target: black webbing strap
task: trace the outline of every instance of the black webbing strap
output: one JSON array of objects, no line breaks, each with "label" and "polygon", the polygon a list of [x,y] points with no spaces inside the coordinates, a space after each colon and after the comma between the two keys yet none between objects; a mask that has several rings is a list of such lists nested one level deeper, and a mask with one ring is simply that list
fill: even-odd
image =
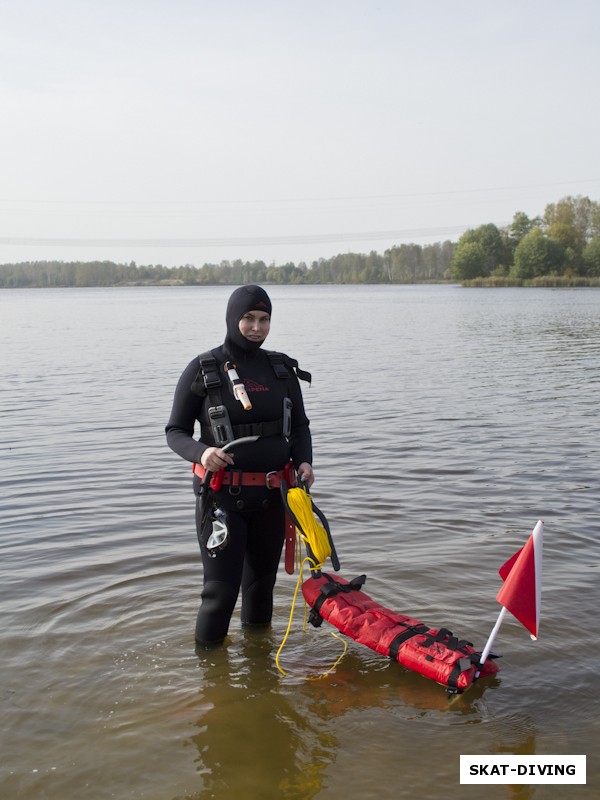
[{"label": "black webbing strap", "polygon": [[283,418],[269,422],[255,423],[248,423],[231,426],[236,439],[248,436],[259,436],[264,437],[277,435],[282,433],[283,429]]},{"label": "black webbing strap", "polygon": [[[232,431],[235,439],[250,436],[257,436],[262,437],[275,436],[281,434],[283,430],[283,419],[260,423],[252,423],[232,425]],[[203,441],[208,444],[212,442],[214,445],[214,437],[211,429],[207,428],[203,433]]]},{"label": "black webbing strap", "polygon": [[217,362],[211,351],[208,351],[198,356],[200,366],[197,374],[190,388],[192,392],[201,397],[205,397],[208,393],[212,405],[221,405],[220,391],[221,387],[220,377]]},{"label": "black webbing strap", "polygon": [[420,643],[423,647],[428,647],[432,644],[437,642],[445,645],[449,650],[462,652],[468,655],[464,648],[467,646],[472,647],[472,643],[453,635],[451,631],[445,628],[440,628],[436,634],[432,632],[424,641]]},{"label": "black webbing strap", "polygon": [[424,634],[428,633],[430,629],[425,624],[421,623],[413,626],[402,623],[397,623],[405,628],[402,632],[396,635],[390,644],[389,653],[389,658],[396,661],[398,657],[399,648],[404,642],[418,634]]},{"label": "black webbing strap", "polygon": [[[313,609],[314,614],[320,616],[320,610],[324,602],[328,599],[342,593],[348,593],[359,590],[364,584],[367,578],[364,574],[353,579],[348,584],[339,582],[331,575],[323,573],[323,577],[327,579],[328,583],[323,584],[320,588],[320,593],[315,602]],[[311,623],[316,626],[315,622]]]},{"label": "black webbing strap", "polygon": [[274,351],[264,351],[269,359],[275,373],[278,378],[283,379],[289,379],[289,373],[288,368],[294,369],[298,378],[309,383],[313,381],[310,373],[299,368],[298,361],[282,353]]},{"label": "black webbing strap", "polygon": [[[402,643],[417,634],[426,634],[425,638],[418,644],[426,649],[434,643],[443,644],[447,649],[460,653],[464,653],[463,657],[457,659],[449,676],[447,685],[451,689],[458,690],[458,679],[463,672],[479,662],[480,653],[469,653],[463,648],[473,646],[465,640],[460,640],[447,629],[441,628],[435,633],[423,624],[413,626],[407,626],[407,629],[394,638],[390,645],[389,657],[393,660],[397,660],[399,649]],[[427,656],[428,659],[433,660],[435,656]]]},{"label": "black webbing strap", "polygon": [[365,574],[355,577],[347,583],[343,583],[336,580],[333,576],[326,574],[325,576],[329,582],[321,587],[321,592],[326,598],[334,596],[340,593],[351,593],[349,592],[360,590],[366,581],[366,576]]},{"label": "black webbing strap", "polygon": [[[481,654],[473,654],[470,656],[466,656],[457,660],[448,678],[448,687],[451,689],[458,690],[458,679],[463,672],[471,668],[472,664],[478,663]],[[472,655],[477,657],[473,659]]]},{"label": "black webbing strap", "polygon": [[289,379],[289,373],[284,361],[283,354],[275,351],[265,351],[277,378],[284,380]]}]

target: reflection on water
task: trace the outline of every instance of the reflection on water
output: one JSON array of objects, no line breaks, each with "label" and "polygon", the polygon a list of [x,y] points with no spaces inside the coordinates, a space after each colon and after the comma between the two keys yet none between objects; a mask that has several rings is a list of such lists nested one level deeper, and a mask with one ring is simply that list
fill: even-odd
[{"label": "reflection on water", "polygon": [[[480,797],[482,788],[457,784],[460,753],[588,753],[588,787],[569,787],[571,800],[586,796],[600,778],[597,757],[589,748],[598,733],[598,677],[591,640],[598,604],[598,456],[600,433],[596,388],[600,379],[600,291],[521,290],[465,291],[454,287],[273,287],[274,314],[271,347],[289,352],[314,374],[313,386],[304,393],[315,437],[315,500],[330,521],[345,578],[368,574],[367,592],[384,605],[482,645],[497,616],[498,567],[523,543],[539,516],[546,520],[541,636],[535,644],[513,620],[506,620],[497,642],[501,672],[451,700],[440,687],[354,643],[333,674],[315,681],[340,655],[340,644],[323,628],[303,631],[299,611],[282,656],[287,678],[278,673],[274,657],[287,625],[296,580],[280,572],[272,632],[249,635],[235,618],[225,649],[195,653],[193,632],[201,581],[188,468],[166,448],[163,432],[176,379],[191,356],[219,342],[229,288],[0,292],[0,345],[4,357],[0,386],[0,607],[2,614],[0,796],[60,799],[67,797],[190,798],[317,798]],[[487,798],[549,798],[552,787],[486,786]]]},{"label": "reflection on water", "polygon": [[[198,771],[204,786],[203,792],[192,797],[229,796],[312,798],[317,796],[321,788],[323,771],[334,758],[338,745],[334,729],[321,725],[318,717],[305,713],[297,696],[279,689],[280,679],[265,644],[271,649],[272,640],[263,636],[256,638],[244,633],[244,638],[237,646],[199,654],[201,698],[204,709],[196,724],[198,732],[191,737],[198,752]],[[265,764],[271,765],[266,779]],[[264,670],[265,662],[271,666]]]},{"label": "reflection on water", "polygon": [[[437,712],[477,717],[481,715],[480,703],[486,690],[499,685],[496,679],[483,681],[466,694],[450,697],[440,687],[383,659],[373,659],[369,665],[355,652],[351,652],[334,675],[322,680],[311,680],[318,671],[314,662],[310,670],[302,668],[299,656],[314,647],[314,641],[306,645],[301,634],[292,645],[291,659],[298,659],[296,678],[281,685],[281,677],[275,668],[274,657],[277,644],[272,634],[244,634],[227,648],[198,650],[199,682],[197,732],[190,738],[199,753],[196,762],[201,792],[185,795],[186,799],[233,796],[246,792],[252,797],[314,798],[329,785],[328,771],[344,747],[336,732],[345,715],[385,710],[406,721]],[[267,777],[264,771],[264,764],[271,764]]]}]

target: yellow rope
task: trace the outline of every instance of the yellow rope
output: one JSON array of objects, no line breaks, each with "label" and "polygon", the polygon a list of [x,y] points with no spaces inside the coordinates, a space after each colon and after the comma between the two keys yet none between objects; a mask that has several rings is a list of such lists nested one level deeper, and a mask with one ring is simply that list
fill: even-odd
[{"label": "yellow rope", "polygon": [[[300,527],[296,526],[296,565],[299,565],[299,575],[294,593],[286,632],[276,655],[276,664],[281,674],[285,676],[287,673],[280,664],[280,657],[288,638],[292,625],[296,602],[303,580],[303,570],[304,564],[308,564],[311,570],[320,569],[331,554],[331,548],[326,530],[315,515],[310,497],[302,488],[290,488],[287,494],[288,505]],[[332,631],[331,635],[343,642],[344,648],[342,653],[331,667],[320,675],[306,680],[313,680],[320,679],[331,673],[337,666],[345,655],[348,646],[347,642],[336,633]],[[315,558],[306,557],[302,560],[301,549],[303,541]],[[305,608],[303,628],[306,631],[307,616],[305,602]]]},{"label": "yellow rope", "polygon": [[[299,593],[303,580],[303,567],[308,562],[310,569],[314,568],[314,563],[310,558],[306,557],[300,563],[300,567],[299,574],[292,601],[287,628],[283,639],[276,654],[276,664],[278,669],[283,676],[287,676],[287,671],[280,665],[280,656],[283,651],[291,630],[297,597]],[[342,642],[344,648],[341,654],[336,660],[333,665],[324,672],[317,676],[305,678],[308,680],[317,680],[325,677],[334,671],[343,658],[348,648],[348,643],[335,631],[330,632],[332,636]],[[303,630],[306,631],[307,618],[306,611],[306,602],[303,626]]]},{"label": "yellow rope", "polygon": [[331,549],[326,531],[314,513],[310,496],[307,492],[300,488],[292,488],[288,490],[287,499],[288,505],[299,525],[296,529],[301,538],[309,547],[316,561],[313,568],[320,568],[331,555]]}]

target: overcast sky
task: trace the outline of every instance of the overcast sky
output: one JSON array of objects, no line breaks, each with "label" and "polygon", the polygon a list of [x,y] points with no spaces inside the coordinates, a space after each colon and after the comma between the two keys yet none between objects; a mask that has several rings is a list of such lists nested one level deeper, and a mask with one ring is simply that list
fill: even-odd
[{"label": "overcast sky", "polygon": [[485,223],[508,224],[516,211],[541,215],[546,204],[569,194],[600,199],[600,3],[596,0],[428,0],[302,0],[0,0],[0,263],[47,259],[202,265],[227,259],[307,262],[341,252],[382,251],[396,243],[457,240],[463,230]]}]

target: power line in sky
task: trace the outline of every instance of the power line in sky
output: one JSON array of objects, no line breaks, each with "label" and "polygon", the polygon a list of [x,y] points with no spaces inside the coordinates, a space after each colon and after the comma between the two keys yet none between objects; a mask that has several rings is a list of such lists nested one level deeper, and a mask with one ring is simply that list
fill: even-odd
[{"label": "power line in sky", "polygon": [[37,200],[25,198],[0,198],[0,203],[9,204],[54,205],[58,206],[71,205],[88,206],[92,205],[137,206],[159,206],[180,205],[184,206],[237,204],[241,205],[309,203],[383,200],[402,199],[412,199],[420,197],[439,197],[461,195],[486,194],[496,192],[517,191],[565,186],[600,184],[600,178],[554,182],[474,188],[465,188],[399,193],[385,193],[362,195],[344,195],[336,196],[281,198],[235,198],[185,199],[133,199],[119,200],[103,198],[87,199],[55,199]]},{"label": "power line in sky", "polygon": [[310,244],[342,243],[404,239],[408,237],[428,237],[461,234],[471,226],[466,225],[455,226],[347,233],[302,234],[278,236],[187,238],[106,238],[100,237],[80,238],[58,237],[0,237],[0,245],[16,246],[73,247],[110,247],[165,248],[200,248],[219,247],[297,245]]}]

